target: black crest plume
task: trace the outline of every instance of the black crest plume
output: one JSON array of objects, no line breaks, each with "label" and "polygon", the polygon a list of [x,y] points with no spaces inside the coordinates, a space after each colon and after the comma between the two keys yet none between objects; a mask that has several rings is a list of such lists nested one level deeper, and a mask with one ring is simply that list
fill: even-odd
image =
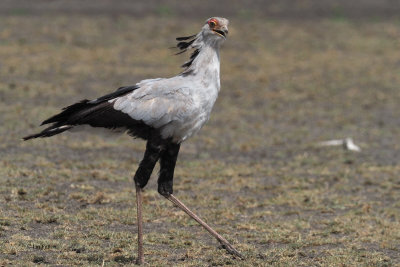
[{"label": "black crest plume", "polygon": [[[190,35],[192,36],[181,37],[177,37],[176,39],[178,42],[176,46],[180,51],[177,53],[175,54],[177,55],[181,54],[187,51],[188,49],[193,48],[192,44],[196,41],[197,37],[197,35]],[[199,53],[200,52],[199,48],[196,48],[191,55],[189,60],[182,65],[181,67],[186,68],[190,67],[192,63],[196,57]]]},{"label": "black crest plume", "polygon": [[190,35],[192,36],[182,37],[177,37],[176,39],[178,42],[176,46],[177,48],[181,50],[181,51],[177,53],[177,55],[183,53],[187,51],[187,50],[193,43],[196,39],[196,35]]}]

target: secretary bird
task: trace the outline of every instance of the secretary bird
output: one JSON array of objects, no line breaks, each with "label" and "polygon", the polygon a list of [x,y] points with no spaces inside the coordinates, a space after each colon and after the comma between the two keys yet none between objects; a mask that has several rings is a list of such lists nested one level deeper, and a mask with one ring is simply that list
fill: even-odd
[{"label": "secretary bird", "polygon": [[174,171],[181,143],[200,130],[203,125],[208,121],[213,106],[220,90],[220,68],[219,49],[228,34],[228,20],[220,17],[209,18],[198,34],[186,37],[176,37],[179,54],[193,49],[190,59],[181,66],[185,69],[180,74],[171,78],[160,78],[143,80],[132,86],[122,87],[111,93],[93,100],[84,100],[64,108],[63,111],[46,120],[42,124],[52,124],[39,133],[27,136],[22,139],[27,140],[40,137],[50,137],[83,125],[106,128],[112,130],[123,130],[133,137],[147,140],[145,153],[134,176],[136,191],[138,235],[138,251],[137,264],[144,263],[142,221],[142,190],[148,182],[157,161],[161,161],[158,182],[158,192],[195,220],[217,239],[228,252],[242,259],[241,254],[225,239],[204,222],[173,195],[173,181]]}]

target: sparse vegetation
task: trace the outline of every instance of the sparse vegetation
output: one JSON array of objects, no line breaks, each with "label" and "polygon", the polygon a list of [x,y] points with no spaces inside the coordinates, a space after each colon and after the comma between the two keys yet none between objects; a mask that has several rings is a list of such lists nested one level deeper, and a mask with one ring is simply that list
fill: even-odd
[{"label": "sparse vegetation", "polygon": [[[175,193],[226,237],[248,258],[244,261],[235,260],[199,227],[156,192],[156,177],[152,178],[144,196],[145,257],[150,266],[226,266],[392,266],[400,264],[400,182],[399,178],[400,58],[399,47],[400,25],[397,19],[365,20],[329,19],[295,20],[242,19],[244,15],[232,16],[229,39],[222,51],[222,89],[211,119],[201,133],[183,145],[175,178]],[[176,18],[170,8],[164,7],[158,11],[169,16],[143,18],[75,15],[41,16],[21,14],[0,17],[0,122],[0,265],[24,265],[49,264],[53,265],[116,266],[133,263],[136,255],[136,222],[132,176],[144,149],[144,142],[124,136],[109,138],[88,133],[65,134],[49,139],[21,142],[19,138],[36,130],[39,123],[62,107],[83,98],[93,98],[145,78],[171,76],[180,71],[178,67],[187,58],[173,55],[171,48],[175,36],[197,32],[202,20]],[[351,153],[338,148],[318,148],[316,142],[350,136],[363,148],[362,153]]]}]

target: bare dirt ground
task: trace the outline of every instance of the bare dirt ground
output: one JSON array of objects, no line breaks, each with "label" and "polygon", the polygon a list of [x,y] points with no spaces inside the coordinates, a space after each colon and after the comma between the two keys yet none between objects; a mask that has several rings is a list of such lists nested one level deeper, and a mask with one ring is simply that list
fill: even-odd
[{"label": "bare dirt ground", "polygon": [[[400,35],[399,4],[388,1],[319,1],[299,1],[292,5],[287,1],[261,2],[222,1],[218,6],[212,2],[152,1],[134,5],[129,1],[84,1],[80,7],[73,1],[1,1],[0,6],[0,235],[0,265],[116,266],[133,264],[136,256],[136,214],[132,177],[144,150],[144,142],[123,136],[109,138],[89,133],[70,133],[47,139],[21,142],[20,138],[37,130],[41,121],[67,105],[85,98],[94,98],[114,90],[121,85],[131,85],[145,78],[172,76],[180,72],[179,67],[189,55],[173,56],[174,37],[196,33],[206,18],[215,15],[227,16],[231,21],[229,38],[221,51],[222,89],[210,121],[197,136],[183,144],[176,171],[175,193],[234,244],[247,258],[242,261],[231,257],[198,226],[156,193],[156,174],[145,191],[145,258],[149,266],[400,266],[400,145],[398,141],[400,134]],[[362,149],[360,153],[346,151],[339,147],[317,147],[316,142],[351,136]]]}]

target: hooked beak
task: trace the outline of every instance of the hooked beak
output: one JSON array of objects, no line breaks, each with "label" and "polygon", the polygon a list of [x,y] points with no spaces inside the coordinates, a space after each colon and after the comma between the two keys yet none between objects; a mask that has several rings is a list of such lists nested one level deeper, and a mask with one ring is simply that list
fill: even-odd
[{"label": "hooked beak", "polygon": [[226,35],[228,34],[228,30],[226,26],[223,27],[219,28],[221,29],[212,29],[212,31],[221,36],[225,39],[226,39]]}]

